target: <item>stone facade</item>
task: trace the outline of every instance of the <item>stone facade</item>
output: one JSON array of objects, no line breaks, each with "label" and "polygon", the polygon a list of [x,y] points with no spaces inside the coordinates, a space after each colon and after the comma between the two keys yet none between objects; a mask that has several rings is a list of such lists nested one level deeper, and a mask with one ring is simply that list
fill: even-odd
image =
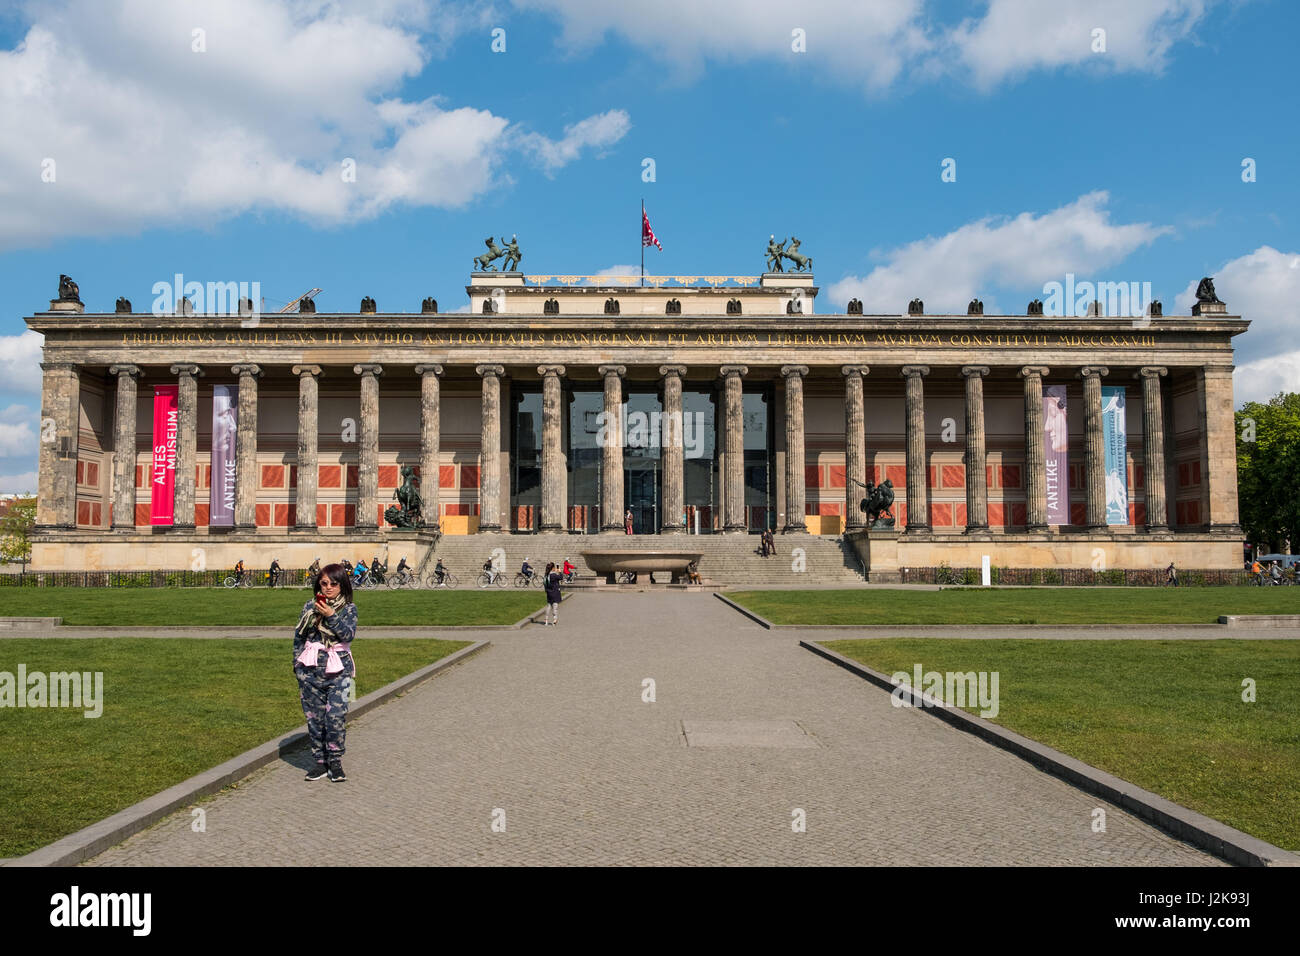
[{"label": "stone facade", "polygon": [[[278,559],[290,566],[357,548],[373,551],[396,533],[383,521],[404,464],[417,468],[427,521],[447,534],[557,531],[621,533],[630,507],[638,533],[753,533],[765,526],[786,534],[854,532],[872,569],[977,564],[984,553],[1004,567],[1093,567],[1100,547],[1109,567],[1238,567],[1240,560],[1232,396],[1232,341],[1249,323],[1228,314],[1150,318],[817,314],[812,276],[710,277],[707,288],[652,278],[648,286],[564,284],[569,278],[475,275],[468,289],[471,313],[266,314],[250,327],[246,316],[41,312],[25,320],[45,337],[36,565],[40,569],[188,568],[201,547],[210,566]],[[238,385],[235,528],[210,529],[212,388]],[[179,385],[174,525],[151,527],[152,390],[157,385]],[[1063,385],[1067,388],[1069,522],[1048,526],[1044,483],[1043,389]],[[1128,522],[1107,526],[1101,386],[1126,389]],[[866,530],[858,506],[863,484],[889,478],[897,496],[892,530]]]}]

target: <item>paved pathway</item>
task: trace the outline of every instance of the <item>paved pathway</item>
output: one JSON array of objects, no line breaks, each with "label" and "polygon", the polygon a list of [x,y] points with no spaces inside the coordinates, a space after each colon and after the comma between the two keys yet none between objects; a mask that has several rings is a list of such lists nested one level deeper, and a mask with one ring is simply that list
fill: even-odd
[{"label": "paved pathway", "polygon": [[[1090,830],[1096,799],[920,711],[892,707],[889,695],[798,646],[796,633],[766,631],[706,594],[585,594],[564,605],[561,627],[489,632],[492,647],[350,725],[347,784],[304,783],[301,757],[272,765],[206,804],[206,832],[195,833],[187,810],[95,858],[92,864],[318,864],[325,846],[354,864],[1211,864],[1218,861],[1106,804],[1107,832]],[[742,718],[787,721],[772,740],[811,747],[686,746],[683,724],[703,743],[751,742],[764,726],[737,729],[726,722]],[[656,703],[642,702],[644,678],[656,681]],[[792,832],[794,809],[806,811],[807,832]],[[492,832],[493,810],[504,811],[505,832]],[[357,650],[364,668],[364,626]]]}]

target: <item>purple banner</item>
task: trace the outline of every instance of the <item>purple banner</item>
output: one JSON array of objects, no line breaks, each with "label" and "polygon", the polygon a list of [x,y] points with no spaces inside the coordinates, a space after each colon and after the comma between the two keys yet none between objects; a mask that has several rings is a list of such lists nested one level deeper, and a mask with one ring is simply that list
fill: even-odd
[{"label": "purple banner", "polygon": [[238,386],[215,385],[213,398],[210,505],[209,522],[211,526],[232,527],[234,523]]},{"label": "purple banner", "polygon": [[1043,397],[1047,519],[1049,525],[1070,525],[1068,467],[1068,429],[1066,395],[1066,385],[1053,385],[1044,388]]}]

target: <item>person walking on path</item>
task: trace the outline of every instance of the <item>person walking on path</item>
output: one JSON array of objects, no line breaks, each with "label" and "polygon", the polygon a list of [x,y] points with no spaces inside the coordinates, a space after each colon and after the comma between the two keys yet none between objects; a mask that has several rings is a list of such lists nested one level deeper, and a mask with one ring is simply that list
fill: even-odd
[{"label": "person walking on path", "polygon": [[549,562],[546,567],[544,583],[547,605],[546,617],[543,623],[544,626],[553,626],[558,625],[558,608],[562,598],[560,587],[562,576],[553,562]]},{"label": "person walking on path", "polygon": [[1166,583],[1176,587],[1178,586],[1177,570],[1173,561],[1172,560],[1166,571],[1167,575],[1167,579]]},{"label": "person walking on path", "polygon": [[350,577],[341,565],[333,564],[323,569],[313,583],[313,598],[306,603],[294,633],[293,650],[295,676],[299,683],[301,704],[306,720],[314,766],[305,776],[308,781],[320,780],[327,774],[333,783],[347,780],[340,761],[345,751],[346,720],[349,698],[354,697],[355,667],[350,648],[357,627],[357,614]]}]

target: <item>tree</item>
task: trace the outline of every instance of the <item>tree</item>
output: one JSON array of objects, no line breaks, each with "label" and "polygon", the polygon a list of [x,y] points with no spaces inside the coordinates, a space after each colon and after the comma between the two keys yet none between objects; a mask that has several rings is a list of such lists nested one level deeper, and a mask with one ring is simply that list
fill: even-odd
[{"label": "tree", "polygon": [[35,525],[36,515],[36,497],[14,499],[8,510],[0,516],[0,559],[7,561],[22,560],[24,567],[31,558],[31,533]]},{"label": "tree", "polygon": [[1300,393],[1279,394],[1266,403],[1248,402],[1236,413],[1239,502],[1240,521],[1249,541],[1266,543],[1270,550],[1281,550],[1287,540],[1294,547],[1300,546]]}]

